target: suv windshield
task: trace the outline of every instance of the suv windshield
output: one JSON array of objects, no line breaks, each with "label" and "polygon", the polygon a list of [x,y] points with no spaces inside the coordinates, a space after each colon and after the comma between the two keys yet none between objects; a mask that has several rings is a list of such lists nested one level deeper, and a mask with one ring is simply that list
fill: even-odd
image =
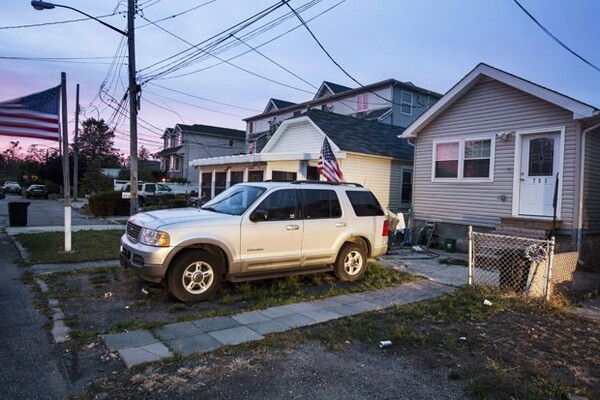
[{"label": "suv windshield", "polygon": [[241,215],[247,210],[266,189],[262,187],[243,185],[235,185],[220,194],[210,201],[205,204],[201,209],[227,214],[236,215]]}]

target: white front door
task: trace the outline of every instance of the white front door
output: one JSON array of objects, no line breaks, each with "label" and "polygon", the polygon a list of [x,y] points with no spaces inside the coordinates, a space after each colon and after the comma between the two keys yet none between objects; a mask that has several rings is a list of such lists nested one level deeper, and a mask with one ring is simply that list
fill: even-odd
[{"label": "white front door", "polygon": [[540,216],[549,217],[553,216],[553,200],[556,181],[556,175],[559,171],[560,163],[561,136],[560,132],[545,133],[526,135],[522,137],[521,148],[519,215],[528,216]]}]

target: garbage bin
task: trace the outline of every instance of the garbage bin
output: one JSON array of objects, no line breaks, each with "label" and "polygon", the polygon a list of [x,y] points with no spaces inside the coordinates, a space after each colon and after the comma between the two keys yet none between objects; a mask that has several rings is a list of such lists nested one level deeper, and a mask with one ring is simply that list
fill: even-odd
[{"label": "garbage bin", "polygon": [[445,245],[444,247],[446,252],[452,253],[456,252],[456,239],[451,239],[449,238],[445,240]]},{"label": "garbage bin", "polygon": [[27,208],[30,204],[30,202],[8,202],[9,220],[9,226],[13,227],[14,226],[27,226]]},{"label": "garbage bin", "polygon": [[524,292],[527,286],[528,277],[531,263],[525,256],[524,250],[520,249],[514,249],[503,252],[498,259],[500,263],[499,268],[499,286],[502,291]]}]

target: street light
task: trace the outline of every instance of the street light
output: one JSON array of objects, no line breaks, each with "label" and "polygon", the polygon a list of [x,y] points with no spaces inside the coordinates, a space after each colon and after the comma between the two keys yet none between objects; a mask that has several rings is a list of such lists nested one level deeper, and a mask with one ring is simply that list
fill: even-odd
[{"label": "street light", "polygon": [[130,207],[130,214],[133,215],[137,213],[138,209],[138,166],[137,143],[137,119],[138,105],[137,96],[139,92],[139,87],[136,82],[135,73],[135,43],[134,36],[135,32],[134,25],[135,0],[128,0],[128,23],[127,32],[117,28],[93,16],[73,7],[51,3],[44,1],[37,1],[31,1],[32,7],[37,10],[44,10],[58,8],[65,8],[76,12],[94,20],[128,38],[129,95],[130,121],[130,186],[131,190]]}]

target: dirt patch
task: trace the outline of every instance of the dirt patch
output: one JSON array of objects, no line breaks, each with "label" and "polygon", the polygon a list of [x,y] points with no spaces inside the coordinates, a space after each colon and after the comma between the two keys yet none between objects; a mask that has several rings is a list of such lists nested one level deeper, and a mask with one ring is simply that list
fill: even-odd
[{"label": "dirt patch", "polygon": [[[310,399],[417,398],[455,399],[470,398],[503,399],[564,399],[569,394],[577,393],[593,398],[600,398],[600,341],[596,322],[571,316],[559,308],[536,302],[470,289],[464,289],[439,299],[343,319],[292,331],[268,336],[265,340],[234,347],[226,347],[208,354],[175,359],[118,373],[110,377],[96,380],[81,394],[81,398],[200,398],[223,399],[306,398]],[[378,342],[385,339],[392,340],[392,347],[380,350]],[[492,300],[492,307],[483,306],[483,299]]]}]

